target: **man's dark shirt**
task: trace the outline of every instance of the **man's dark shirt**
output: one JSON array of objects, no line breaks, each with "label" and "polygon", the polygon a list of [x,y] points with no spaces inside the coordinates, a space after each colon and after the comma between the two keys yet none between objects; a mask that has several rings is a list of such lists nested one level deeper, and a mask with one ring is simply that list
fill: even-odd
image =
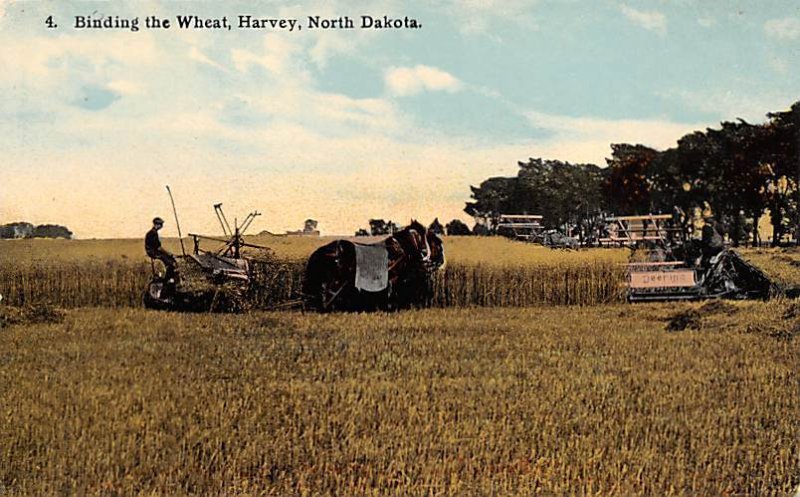
[{"label": "man's dark shirt", "polygon": [[724,242],[719,225],[713,221],[705,224],[702,229],[702,241],[705,247],[715,249],[720,249],[724,247]]},{"label": "man's dark shirt", "polygon": [[161,250],[161,243],[159,238],[158,231],[154,228],[150,229],[145,236],[145,248],[146,252],[149,257],[156,257],[160,254]]}]

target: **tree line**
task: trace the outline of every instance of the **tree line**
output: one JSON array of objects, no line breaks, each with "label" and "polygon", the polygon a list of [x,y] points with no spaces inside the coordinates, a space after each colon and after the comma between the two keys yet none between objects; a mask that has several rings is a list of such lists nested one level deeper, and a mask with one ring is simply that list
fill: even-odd
[{"label": "tree line", "polygon": [[73,234],[71,231],[64,226],[51,224],[33,225],[32,223],[21,221],[0,225],[0,239],[44,238],[62,238],[71,239]]},{"label": "tree line", "polygon": [[798,209],[800,173],[800,100],[788,110],[768,113],[765,123],[751,124],[742,119],[688,134],[679,139],[676,146],[665,150],[658,150],[639,144],[611,143],[612,152],[605,169],[593,164],[573,164],[565,161],[534,158],[520,163],[516,177],[492,177],[471,188],[471,201],[466,204],[464,211],[478,220],[479,224],[490,227],[500,214],[543,214],[546,228],[588,230],[609,214],[634,215],[653,213],[674,213],[688,232],[695,212],[710,212],[723,225],[734,244],[745,242],[760,243],[758,223],[766,213],[773,232],[772,243],[776,245],[795,232],[795,239],[800,232],[800,213]]},{"label": "tree line", "polygon": [[[355,232],[355,236],[381,236],[393,234],[403,229],[403,226],[391,220],[377,219],[368,220],[369,229],[361,228]],[[437,234],[443,234],[461,236],[469,235],[473,234],[469,227],[461,220],[455,219],[442,226],[437,216],[427,228]]]}]

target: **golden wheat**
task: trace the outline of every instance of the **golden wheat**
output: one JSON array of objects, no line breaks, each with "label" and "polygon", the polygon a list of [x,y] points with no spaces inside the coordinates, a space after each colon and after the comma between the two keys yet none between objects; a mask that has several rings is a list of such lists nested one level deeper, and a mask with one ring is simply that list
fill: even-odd
[{"label": "golden wheat", "polygon": [[[627,255],[627,251],[602,249],[564,252],[498,238],[447,237],[445,241],[448,264],[445,270],[436,275],[431,306],[524,306],[540,304],[592,304],[619,301],[624,277],[622,263]],[[80,241],[48,240],[2,241],[0,260],[0,292],[12,303],[18,305],[46,302],[66,307],[95,306],[135,306],[140,304],[142,293],[151,272],[150,265],[141,254],[141,243],[130,240]],[[312,251],[329,239],[293,237],[259,237],[255,241],[272,246],[276,255],[270,262],[256,264],[256,278],[259,284],[252,297],[255,307],[267,308],[298,297],[301,291],[305,260]],[[175,250],[178,241],[170,240],[170,249]]]}]

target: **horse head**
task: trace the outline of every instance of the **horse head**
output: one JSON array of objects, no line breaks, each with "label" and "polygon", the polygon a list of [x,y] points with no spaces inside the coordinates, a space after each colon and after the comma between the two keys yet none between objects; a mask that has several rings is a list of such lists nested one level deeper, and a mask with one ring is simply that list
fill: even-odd
[{"label": "horse head", "polygon": [[444,253],[442,241],[432,230],[428,229],[416,220],[412,220],[408,226],[394,235],[401,244],[411,259],[418,264],[427,272],[433,272],[444,264]]},{"label": "horse head", "polygon": [[413,219],[410,224],[403,229],[394,234],[394,238],[398,241],[411,261],[420,264],[422,264],[427,256],[427,251],[425,247],[425,227]]},{"label": "horse head", "polygon": [[440,269],[445,266],[446,262],[443,242],[441,238],[436,232],[429,228],[426,232],[426,240],[429,250],[427,269],[432,272]]}]

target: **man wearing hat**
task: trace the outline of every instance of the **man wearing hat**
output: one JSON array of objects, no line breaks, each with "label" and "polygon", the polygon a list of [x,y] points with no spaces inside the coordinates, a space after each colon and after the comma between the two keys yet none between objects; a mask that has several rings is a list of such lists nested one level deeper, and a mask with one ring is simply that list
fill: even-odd
[{"label": "man wearing hat", "polygon": [[145,237],[145,250],[149,258],[161,260],[164,264],[166,268],[166,273],[165,277],[169,279],[174,277],[176,262],[174,256],[164,249],[161,244],[158,232],[164,225],[164,220],[156,216],[153,220],[153,227],[147,233]]},{"label": "man wearing hat", "polygon": [[704,216],[704,224],[702,230],[702,239],[701,239],[703,255],[703,260],[704,266],[708,264],[711,258],[715,256],[724,249],[724,227],[714,219],[713,215],[708,214]]}]

